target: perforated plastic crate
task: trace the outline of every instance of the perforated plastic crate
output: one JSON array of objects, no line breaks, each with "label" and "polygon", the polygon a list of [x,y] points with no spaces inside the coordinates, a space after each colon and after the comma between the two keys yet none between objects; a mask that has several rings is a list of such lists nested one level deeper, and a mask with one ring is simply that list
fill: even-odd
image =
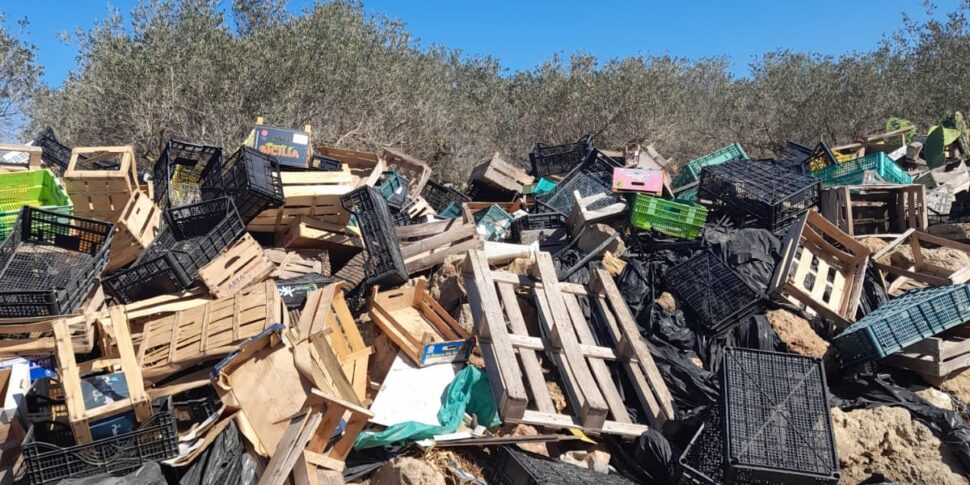
[{"label": "perforated plastic crate", "polygon": [[461,205],[455,202],[452,202],[441,211],[437,213],[437,216],[446,219],[453,219],[459,217],[461,214]]},{"label": "perforated plastic crate", "polygon": [[399,245],[395,237],[393,221],[386,201],[381,194],[371,187],[366,186],[357,189],[341,197],[341,203],[344,208],[354,214],[364,242],[367,255],[364,266],[364,285],[385,285],[390,286],[402,284],[408,280],[408,273],[404,265]]},{"label": "perforated plastic crate", "polygon": [[574,191],[578,191],[581,197],[586,197],[601,193],[608,196],[593,203],[587,208],[594,210],[602,208],[617,202],[622,202],[621,198],[612,192],[612,165],[598,158],[593,158],[577,167],[571,172],[548,194],[535,197],[537,201],[547,208],[569,216],[575,204]]},{"label": "perforated plastic crate", "polygon": [[794,354],[737,348],[726,348],[722,365],[722,417],[724,424],[724,454],[727,464],[725,474],[727,483],[747,483],[754,481],[769,483],[790,483],[837,484],[839,480],[839,464],[831,422],[824,371],[821,360]]},{"label": "perforated plastic crate", "polygon": [[556,183],[546,178],[541,178],[535,183],[523,186],[523,194],[537,196],[546,194],[554,190]]},{"label": "perforated plastic crate", "polygon": [[899,184],[912,184],[912,177],[889,158],[887,154],[882,152],[876,152],[838,164],[833,165],[808,173],[813,177],[817,178],[821,183],[823,189],[837,186],[852,185],[858,185],[862,183],[866,172],[870,171],[874,172],[888,183]]},{"label": "perforated plastic crate", "polygon": [[0,242],[12,231],[22,206],[31,206],[68,215],[72,214],[73,204],[71,199],[59,181],[50,170],[43,169],[30,171],[0,174]]},{"label": "perforated plastic crate", "polygon": [[404,207],[407,202],[410,184],[407,179],[400,175],[395,171],[385,171],[382,175],[382,181],[377,185],[377,190],[385,199],[390,208],[399,210]]},{"label": "perforated plastic crate", "polygon": [[755,313],[762,308],[765,302],[765,296],[749,286],[735,271],[712,252],[708,250],[668,270],[663,278],[665,285],[673,291],[684,305],[699,318],[699,322],[708,330],[716,333],[726,330],[739,321]]},{"label": "perforated plastic crate", "polygon": [[216,164],[211,164],[205,168],[201,176],[201,187],[203,198],[208,199],[224,195],[232,198],[243,224],[247,224],[259,214],[268,209],[282,207],[285,202],[279,164],[273,156],[262,153],[248,146],[243,146],[222,163],[221,173],[214,173],[221,168]]},{"label": "perforated plastic crate", "polygon": [[486,209],[475,214],[474,218],[478,233],[487,241],[501,241],[509,238],[513,218],[497,204],[493,204]]},{"label": "perforated plastic crate", "polygon": [[633,207],[630,214],[630,222],[633,227],[646,230],[652,229],[667,235],[687,239],[695,239],[706,222],[707,209],[698,205],[679,203],[645,195],[637,194],[634,199]]},{"label": "perforated plastic crate", "polygon": [[152,175],[155,199],[159,207],[163,209],[196,203],[202,200],[201,192],[202,178],[203,171],[209,168],[209,173],[216,175],[221,174],[222,149],[218,147],[196,144],[175,140],[169,140],[153,167]]},{"label": "perforated plastic crate", "polygon": [[723,425],[720,415],[719,406],[712,406],[709,410],[704,422],[684,450],[679,460],[680,470],[680,477],[679,484],[684,485],[719,485],[723,482],[724,470],[724,446]]},{"label": "perforated plastic crate", "polygon": [[725,206],[727,213],[740,219],[749,216],[757,221],[757,226],[777,233],[785,230],[802,214],[817,205],[819,196],[819,182],[813,178],[762,161],[740,160],[703,168],[698,191],[698,199],[710,207]]},{"label": "perforated plastic crate", "polygon": [[107,223],[26,206],[21,209],[14,229],[0,247],[0,317],[25,317],[62,315],[73,312],[90,292],[96,278],[105,268],[114,225]]},{"label": "perforated plastic crate", "polygon": [[67,168],[71,157],[72,149],[60,143],[56,138],[52,129],[49,126],[39,133],[32,142],[33,146],[41,147],[42,151],[42,160],[57,174],[62,175]]},{"label": "perforated plastic crate", "polygon": [[315,168],[320,171],[329,172],[342,171],[342,163],[337,159],[317,154],[313,154],[311,161],[311,167]]},{"label": "perforated plastic crate", "polygon": [[747,159],[747,155],[739,143],[735,143],[724,147],[709,154],[688,162],[681,170],[673,182],[673,187],[677,188],[698,181],[701,175],[701,172],[704,167],[718,165],[732,160]]},{"label": "perforated plastic crate", "polygon": [[529,155],[533,177],[545,177],[565,174],[569,172],[586,159],[593,147],[591,140],[591,135],[586,135],[576,142],[557,145],[549,145],[542,143],[536,143]]},{"label": "perforated plastic crate", "polygon": [[195,204],[167,209],[163,215],[164,223],[158,235],[129,268],[119,271],[103,279],[106,290],[117,299],[126,304],[167,293],[176,292],[189,288],[198,276],[198,271],[241,236],[245,228],[231,199],[222,197]]},{"label": "perforated plastic crate", "polygon": [[[566,217],[558,212],[547,212],[549,213],[527,214],[512,221],[512,240],[524,244],[529,244],[536,240],[540,241],[540,246],[558,246],[567,239],[566,226]],[[553,239],[546,242],[549,237]]]},{"label": "perforated plastic crate", "polygon": [[470,200],[468,196],[453,188],[445,186],[436,182],[429,180],[423,189],[421,195],[436,212],[440,213],[456,202],[459,207],[461,203]]},{"label": "perforated plastic crate", "polygon": [[32,485],[43,485],[57,483],[66,478],[81,478],[101,473],[126,474],[148,462],[168,459],[178,455],[178,437],[172,410],[172,397],[165,397],[153,403],[153,416],[132,431],[81,445],[74,445],[70,429],[67,425],[59,423],[40,423],[32,425],[28,430],[23,445],[23,451],[27,478]]},{"label": "perforated plastic crate", "polygon": [[503,446],[495,449],[495,455],[490,464],[486,469],[488,483],[499,485],[558,485],[562,484],[579,485],[632,485],[636,483],[620,475],[598,473],[581,467],[533,454],[520,450],[515,446]]},{"label": "perforated plastic crate", "polygon": [[913,289],[881,306],[837,335],[832,341],[845,364],[884,357],[899,351],[913,344],[970,320],[970,284]]}]

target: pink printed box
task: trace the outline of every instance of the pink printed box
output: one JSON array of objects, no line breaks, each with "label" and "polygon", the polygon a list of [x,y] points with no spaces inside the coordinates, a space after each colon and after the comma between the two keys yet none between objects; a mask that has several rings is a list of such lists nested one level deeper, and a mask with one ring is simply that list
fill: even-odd
[{"label": "pink printed box", "polygon": [[624,191],[641,192],[662,195],[667,184],[666,174],[663,170],[651,169],[623,168],[616,167],[613,172],[612,189],[615,192]]}]

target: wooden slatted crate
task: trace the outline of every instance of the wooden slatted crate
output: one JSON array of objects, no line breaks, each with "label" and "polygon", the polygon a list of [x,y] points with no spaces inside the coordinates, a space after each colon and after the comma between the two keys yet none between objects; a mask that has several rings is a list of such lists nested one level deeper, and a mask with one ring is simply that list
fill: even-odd
[{"label": "wooden slatted crate", "polygon": [[386,169],[386,164],[379,154],[372,152],[368,152],[346,149],[323,144],[314,145],[315,154],[337,160],[349,169],[354,179],[355,189],[364,185],[375,186],[379,181],[382,174]]},{"label": "wooden slatted crate", "polygon": [[910,229],[926,230],[927,224],[927,206],[924,186],[916,183],[911,185],[865,185],[836,187],[821,191],[819,203],[821,213],[842,230],[851,236],[871,234],[900,233]]},{"label": "wooden slatted crate", "polygon": [[432,171],[426,163],[414,157],[397,150],[385,146],[381,156],[386,166],[385,170],[393,170],[397,171],[399,175],[406,177],[410,183],[409,196],[413,198],[420,195],[430,177]]},{"label": "wooden slatted crate", "polygon": [[214,297],[219,298],[227,297],[252,284],[261,281],[269,276],[277,268],[267,256],[257,241],[249,234],[245,233],[242,237],[230,246],[220,255],[211,261],[199,270],[199,277]]},{"label": "wooden slatted crate", "polygon": [[929,338],[910,346],[903,350],[884,359],[884,362],[890,365],[910,370],[920,374],[932,383],[936,384],[965,368],[970,367],[970,327],[963,325],[952,329],[940,335]]},{"label": "wooden slatted crate", "polygon": [[395,232],[400,243],[402,256],[408,273],[413,274],[426,270],[441,264],[450,256],[464,254],[470,249],[478,249],[482,247],[482,242],[473,223],[466,223],[459,219],[451,219],[420,224],[415,224],[396,228]]},{"label": "wooden slatted crate", "polygon": [[42,148],[38,146],[10,144],[4,144],[0,143],[0,173],[9,173],[40,169],[42,161]]},{"label": "wooden slatted crate", "polygon": [[480,182],[491,187],[515,193],[521,193],[524,185],[533,184],[534,178],[526,173],[526,171],[504,160],[497,151],[491,157],[473,168],[469,177],[469,182]]},{"label": "wooden slatted crate", "polygon": [[79,147],[72,150],[71,159],[63,177],[66,189],[74,204],[74,215],[105,221],[116,221],[133,195],[139,188],[136,161],[133,148],[129,146],[112,146],[110,147]]},{"label": "wooden slatted crate", "polygon": [[109,252],[109,261],[106,268],[106,272],[111,272],[121,268],[134,261],[148,246],[158,233],[162,212],[156,205],[150,196],[140,190],[135,191],[123,209],[119,218],[114,222],[115,228]]},{"label": "wooden slatted crate", "polygon": [[[932,248],[943,248],[964,253],[970,256],[970,245],[960,243],[912,229],[910,229],[894,239],[872,256],[874,264],[883,274],[889,284],[888,291],[891,296],[897,296],[910,289],[931,286],[941,286],[965,283],[970,281],[970,264],[957,269],[942,267],[933,263],[932,259],[923,252]],[[901,264],[893,259],[893,252],[902,247],[908,247],[911,258],[911,264]],[[908,257],[898,258],[907,262]]]},{"label": "wooden slatted crate", "polygon": [[74,352],[78,354],[87,354],[94,350],[97,336],[96,329],[98,321],[104,316],[107,309],[105,298],[101,285],[96,285],[76,314],[53,317],[8,318],[0,319],[0,357],[31,356],[42,354],[52,354],[56,347],[52,324],[62,322],[67,326]]},{"label": "wooden slatted crate", "polygon": [[340,172],[281,172],[281,177],[285,202],[283,207],[266,210],[258,215],[247,225],[247,230],[254,232],[280,232],[297,216],[308,216],[322,221],[346,226],[351,214],[343,208],[340,202],[340,197],[354,189],[354,181],[350,172],[342,171]]}]

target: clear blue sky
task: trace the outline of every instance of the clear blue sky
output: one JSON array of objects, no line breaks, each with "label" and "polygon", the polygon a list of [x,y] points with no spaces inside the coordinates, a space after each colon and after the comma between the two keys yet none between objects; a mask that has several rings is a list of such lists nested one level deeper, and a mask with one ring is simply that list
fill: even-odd
[{"label": "clear blue sky", "polygon": [[[752,58],[761,53],[781,48],[835,55],[874,48],[884,35],[900,28],[902,11],[916,18],[925,18],[920,0],[860,0],[642,1],[601,0],[593,2],[565,0],[492,0],[475,2],[459,0],[364,0],[366,10],[402,20],[422,45],[441,44],[471,54],[488,54],[500,59],[503,67],[511,71],[528,69],[558,53],[567,54],[582,50],[604,59],[640,54],[667,54],[691,58],[722,55],[731,57],[733,73],[744,75]],[[63,44],[57,33],[91,26],[93,21],[106,17],[108,4],[126,13],[137,0],[0,0],[0,10],[5,11],[7,25],[16,29],[15,20],[27,17],[30,23],[27,39],[38,47],[39,62],[46,67],[45,80],[52,87],[61,84],[75,63],[76,46]],[[953,9],[959,0],[935,0],[937,17]],[[290,0],[289,9],[298,12],[307,1]]]}]

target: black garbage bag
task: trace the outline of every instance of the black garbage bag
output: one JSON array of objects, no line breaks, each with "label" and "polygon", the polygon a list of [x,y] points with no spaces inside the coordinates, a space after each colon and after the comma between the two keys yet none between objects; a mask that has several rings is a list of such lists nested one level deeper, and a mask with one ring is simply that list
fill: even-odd
[{"label": "black garbage bag", "polygon": [[108,473],[100,474],[83,478],[71,479],[66,479],[56,482],[60,485],[165,485],[168,483],[164,475],[158,462],[148,462],[129,474],[119,477],[113,476]]},{"label": "black garbage bag", "polygon": [[830,388],[833,395],[833,404],[844,410],[866,409],[878,406],[896,406],[906,408],[913,417],[927,426],[944,442],[953,448],[964,468],[964,474],[970,474],[970,429],[957,412],[939,408],[929,403],[914,392],[895,383],[889,375],[875,373],[873,364],[852,367],[843,374],[840,381]]},{"label": "black garbage bag", "polygon": [[740,229],[736,230],[715,226],[716,227],[704,233],[705,240],[714,248],[716,253],[724,257],[726,262],[750,285],[763,293],[767,291],[777,263],[780,259],[781,243],[771,232],[763,229]]},{"label": "black garbage bag", "polygon": [[681,450],[667,440],[664,435],[653,429],[649,429],[636,439],[632,444],[620,438],[613,436],[605,436],[610,447],[611,455],[610,464],[622,475],[638,483],[651,484],[665,484],[674,483],[677,462],[675,458],[680,456]]},{"label": "black garbage bag", "polygon": [[715,373],[708,371],[692,362],[691,358],[696,356],[691,352],[684,352],[672,345],[659,340],[654,340],[648,338],[647,343],[654,361],[674,400],[675,407],[681,412],[685,412],[709,405],[715,402],[719,395],[719,382]]},{"label": "black garbage bag", "polygon": [[889,298],[884,288],[880,277],[871,260],[870,260],[867,266],[859,305],[856,316],[857,321],[880,306],[889,301]]}]

